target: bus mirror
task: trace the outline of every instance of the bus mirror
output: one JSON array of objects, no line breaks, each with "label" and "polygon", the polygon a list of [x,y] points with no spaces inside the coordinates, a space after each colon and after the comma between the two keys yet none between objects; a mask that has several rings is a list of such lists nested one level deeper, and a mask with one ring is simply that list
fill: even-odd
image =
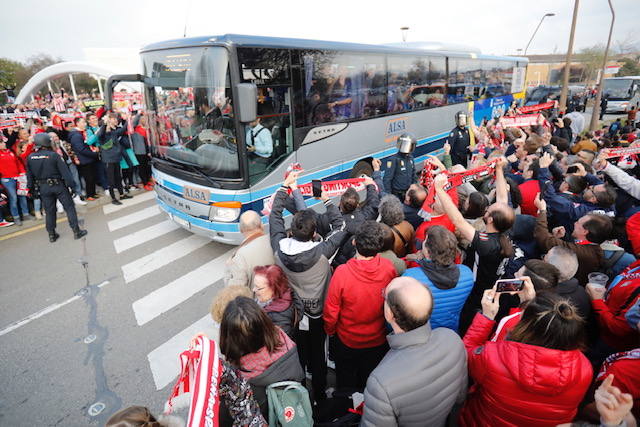
[{"label": "bus mirror", "polygon": [[249,83],[241,83],[236,86],[237,98],[236,104],[240,122],[245,123],[255,121],[257,117],[257,88],[255,84]]}]

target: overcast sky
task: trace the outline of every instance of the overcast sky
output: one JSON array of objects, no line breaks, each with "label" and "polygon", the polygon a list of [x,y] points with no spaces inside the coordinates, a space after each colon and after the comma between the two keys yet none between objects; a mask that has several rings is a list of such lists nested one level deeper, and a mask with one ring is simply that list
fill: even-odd
[{"label": "overcast sky", "polygon": [[[554,17],[546,18],[529,49],[529,54],[562,53],[566,51],[574,2],[570,0],[416,0],[372,1],[350,0],[276,0],[272,1],[234,0],[56,0],[2,0],[2,13],[5,18],[0,26],[0,57],[23,60],[33,54],[44,52],[70,60],[84,60],[82,48],[109,47],[139,48],[147,43],[182,37],[186,20],[188,36],[233,33],[371,43],[401,42],[400,26],[409,26],[408,41],[438,41],[474,45],[489,54],[517,54],[516,49],[525,47],[541,17],[546,13],[556,13]],[[606,42],[610,20],[607,0],[581,0],[574,49]],[[640,41],[640,0],[612,0],[617,13],[613,40],[626,38],[636,26],[635,38]]]}]

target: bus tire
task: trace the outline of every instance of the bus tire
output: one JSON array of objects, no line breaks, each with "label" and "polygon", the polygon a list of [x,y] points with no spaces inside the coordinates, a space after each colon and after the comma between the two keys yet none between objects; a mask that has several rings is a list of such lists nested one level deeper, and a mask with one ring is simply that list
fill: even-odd
[{"label": "bus tire", "polygon": [[359,177],[363,175],[371,176],[373,174],[373,170],[372,166],[370,162],[366,160],[361,160],[356,163],[353,168],[350,175],[351,178],[355,178]]}]

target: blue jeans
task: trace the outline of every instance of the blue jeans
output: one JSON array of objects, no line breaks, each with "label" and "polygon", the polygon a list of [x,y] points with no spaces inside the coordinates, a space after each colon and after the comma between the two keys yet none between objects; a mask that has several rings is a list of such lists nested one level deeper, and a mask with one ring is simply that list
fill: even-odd
[{"label": "blue jeans", "polygon": [[75,164],[71,163],[72,164],[68,164],[69,169],[71,173],[74,182],[74,186],[73,189],[76,195],[82,195],[82,189],[81,187],[79,175],[77,167]]},{"label": "blue jeans", "polygon": [[[9,197],[9,205],[11,214],[15,220],[20,218],[20,212],[21,211],[24,216],[29,214],[26,196],[17,196],[17,180],[14,178],[1,178],[1,182],[6,189]],[[18,210],[18,205],[19,203],[20,211]]]}]

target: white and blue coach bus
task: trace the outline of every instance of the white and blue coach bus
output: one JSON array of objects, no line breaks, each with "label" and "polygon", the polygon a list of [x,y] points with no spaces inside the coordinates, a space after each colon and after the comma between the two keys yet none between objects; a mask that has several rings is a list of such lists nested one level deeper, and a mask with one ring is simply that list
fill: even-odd
[{"label": "white and blue coach bus", "polygon": [[143,81],[158,203],[174,221],[184,228],[224,243],[237,244],[242,240],[237,219],[243,210],[262,211],[264,203],[281,184],[287,167],[296,161],[304,168],[301,184],[315,179],[332,180],[353,177],[370,172],[373,157],[384,161],[397,152],[395,139],[405,131],[416,135],[418,144],[414,154],[419,165],[429,153],[439,152],[454,124],[455,111],[474,109],[476,121],[501,115],[513,100],[523,98],[527,58],[487,56],[474,52],[401,46],[371,45],[294,39],[231,35],[172,40],[148,45],[141,50],[143,74],[111,76],[107,87],[108,103],[114,85],[122,81]]}]

